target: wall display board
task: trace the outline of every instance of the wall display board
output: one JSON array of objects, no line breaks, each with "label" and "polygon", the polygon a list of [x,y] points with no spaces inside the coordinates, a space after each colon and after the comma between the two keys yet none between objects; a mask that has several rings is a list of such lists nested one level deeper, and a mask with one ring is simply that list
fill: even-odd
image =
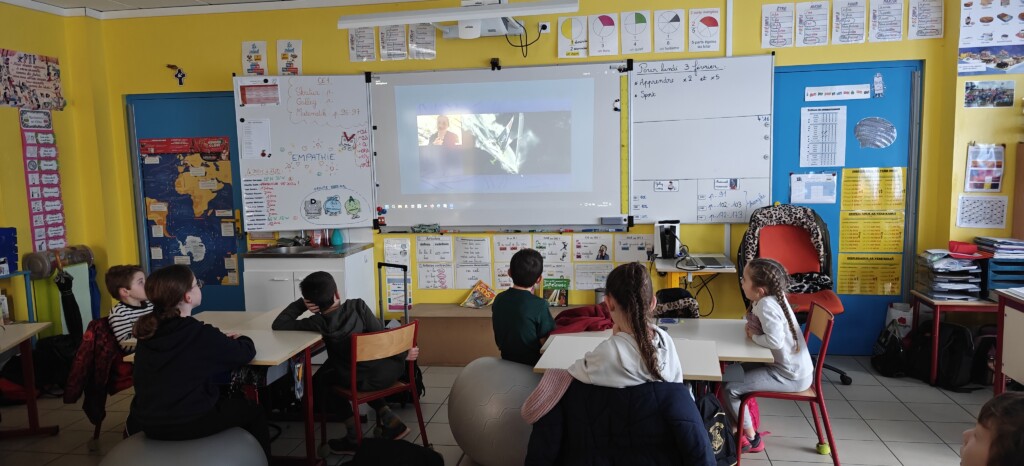
[{"label": "wall display board", "polygon": [[376,214],[373,199],[373,178],[366,76],[235,77],[234,85],[245,225],[245,231],[271,231],[328,228],[369,227]]},{"label": "wall display board", "polygon": [[653,223],[659,220],[679,220],[683,223],[747,223],[752,210],[771,203],[773,55],[635,63],[630,76],[630,212],[638,223]]},{"label": "wall display board", "polygon": [[373,112],[375,164],[378,202],[386,211],[386,224],[391,227],[435,223],[445,226],[541,225],[595,225],[605,216],[621,216],[621,114],[617,109],[623,75],[612,65],[606,63],[562,66],[400,73],[373,75],[370,91]]}]

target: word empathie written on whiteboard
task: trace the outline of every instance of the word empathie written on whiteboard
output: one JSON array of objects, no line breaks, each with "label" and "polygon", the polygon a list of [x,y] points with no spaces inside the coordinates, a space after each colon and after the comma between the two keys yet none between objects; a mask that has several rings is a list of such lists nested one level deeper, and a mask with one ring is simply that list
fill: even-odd
[{"label": "word empathie written on whiteboard", "polygon": [[658,220],[677,219],[685,223],[746,223],[752,210],[770,203],[773,59],[771,55],[636,63],[630,77],[631,157],[630,212],[638,223],[652,223]]}]

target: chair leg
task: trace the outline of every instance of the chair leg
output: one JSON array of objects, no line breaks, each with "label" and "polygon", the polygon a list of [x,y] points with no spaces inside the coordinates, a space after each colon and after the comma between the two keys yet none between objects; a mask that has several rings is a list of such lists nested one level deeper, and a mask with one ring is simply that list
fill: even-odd
[{"label": "chair leg", "polygon": [[819,399],[820,409],[825,429],[828,439],[830,448],[830,452],[833,460],[834,466],[840,466],[836,446],[827,411],[823,397]]},{"label": "chair leg", "polygon": [[320,433],[321,441],[320,445],[324,445],[328,443],[327,434],[327,425],[328,420],[327,403],[326,397],[322,397],[320,402],[321,404],[321,414]]},{"label": "chair leg", "polygon": [[420,432],[424,447],[430,448],[427,437],[427,433],[425,429],[425,425],[418,396],[415,392],[415,384],[410,384],[413,388],[413,403],[416,413],[419,426]]},{"label": "chair leg", "polygon": [[825,442],[824,432],[823,432],[821,423],[818,415],[816,402],[811,401],[810,403],[810,408],[814,422],[815,430],[819,441],[819,445],[824,444]]},{"label": "chair leg", "polygon": [[363,435],[359,409],[359,404],[353,399],[352,404],[353,418],[357,436],[357,444],[361,444],[362,438],[363,440]]},{"label": "chair leg", "polygon": [[747,411],[748,400],[752,398],[741,398],[741,403],[737,415],[736,424],[737,422],[737,430],[735,439],[736,451],[736,466],[740,466],[741,462],[742,446],[742,440],[744,435],[743,430],[743,423],[742,421]]}]

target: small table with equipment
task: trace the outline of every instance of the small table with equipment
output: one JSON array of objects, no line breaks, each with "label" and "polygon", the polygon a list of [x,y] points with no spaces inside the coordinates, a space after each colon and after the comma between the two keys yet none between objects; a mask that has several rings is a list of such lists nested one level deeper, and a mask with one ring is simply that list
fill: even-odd
[{"label": "small table with equipment", "polygon": [[914,325],[919,326],[920,307],[922,303],[934,310],[932,334],[933,336],[931,352],[930,377],[930,384],[935,385],[937,377],[938,363],[939,327],[942,313],[951,312],[996,313],[999,309],[997,303],[988,300],[972,301],[936,301],[917,291],[911,290],[911,304],[913,309]]}]

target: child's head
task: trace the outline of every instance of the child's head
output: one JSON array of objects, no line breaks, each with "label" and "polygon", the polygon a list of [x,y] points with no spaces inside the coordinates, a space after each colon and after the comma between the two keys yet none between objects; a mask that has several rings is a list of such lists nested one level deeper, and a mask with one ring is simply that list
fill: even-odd
[{"label": "child's head", "polygon": [[332,307],[336,301],[340,298],[335,280],[329,273],[323,271],[319,271],[310,274],[299,283],[300,290],[304,299],[309,302],[318,307],[321,312],[326,311]]},{"label": "child's head", "polygon": [[788,287],[788,275],[784,267],[775,260],[764,258],[756,258],[747,263],[743,271],[742,284],[742,290],[747,299],[751,301],[756,301],[766,296],[774,296],[781,304],[785,302],[785,293]]},{"label": "child's head", "polygon": [[609,273],[606,283],[605,301],[608,306],[613,321],[624,331],[631,333],[637,342],[646,367],[657,380],[663,380],[659,372],[654,346],[650,336],[650,323],[655,303],[652,283],[647,269],[640,263],[634,262],[618,266]]},{"label": "child's head", "polygon": [[160,269],[152,273],[145,283],[145,292],[154,306],[154,311],[143,316],[136,322],[134,331],[137,339],[146,339],[152,336],[160,323],[175,317],[181,316],[183,312],[188,316],[192,309],[199,306],[202,300],[201,283],[194,275],[188,266],[175,264]]},{"label": "child's head", "polygon": [[526,248],[515,253],[511,259],[509,273],[509,275],[515,286],[526,288],[532,287],[539,281],[543,271],[543,258],[539,252],[533,249]]},{"label": "child's head", "polygon": [[145,290],[145,275],[141,267],[137,265],[118,265],[110,268],[107,273],[105,279],[105,283],[108,291],[113,298],[130,305],[139,306],[141,302],[147,300],[147,296]]},{"label": "child's head", "polygon": [[962,466],[999,466],[1013,464],[1024,456],[1024,392],[1006,392],[986,402],[979,413],[976,426],[963,432],[963,443],[960,450]]}]

